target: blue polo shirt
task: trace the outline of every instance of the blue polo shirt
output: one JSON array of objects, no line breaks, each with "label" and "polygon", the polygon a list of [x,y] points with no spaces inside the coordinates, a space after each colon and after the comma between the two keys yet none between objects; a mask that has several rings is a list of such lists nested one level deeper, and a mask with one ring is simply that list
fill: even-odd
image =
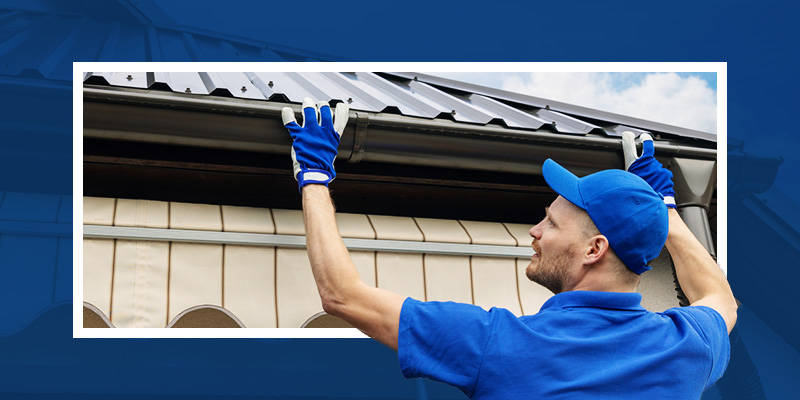
[{"label": "blue polo shirt", "polygon": [[495,308],[486,311],[477,306],[448,302],[422,302],[409,298],[405,300],[401,311],[398,342],[398,358],[405,377],[425,377],[456,386],[471,398],[490,399],[699,399],[702,392],[721,377],[728,363],[730,348],[725,322],[714,309],[700,306],[669,309],[662,313],[649,312],[642,307],[640,293],[572,291],[552,296],[536,315],[517,317],[507,310]]}]

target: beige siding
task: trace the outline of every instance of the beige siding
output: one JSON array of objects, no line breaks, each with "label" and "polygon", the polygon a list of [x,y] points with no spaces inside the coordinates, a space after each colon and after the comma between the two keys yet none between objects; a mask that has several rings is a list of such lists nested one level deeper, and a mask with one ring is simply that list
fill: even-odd
[{"label": "beige siding", "polygon": [[117,204],[114,225],[118,226],[135,227],[160,228],[164,229],[169,227],[169,203],[158,201],[121,199],[117,199]]},{"label": "beige siding", "polygon": [[[193,306],[208,304],[226,307],[248,327],[299,327],[309,318],[323,310],[305,249],[252,246],[84,239],[84,299],[96,305],[119,327],[163,327],[179,313]],[[530,260],[471,256],[359,251],[351,251],[351,259],[365,283],[420,300],[472,303],[487,309],[494,307],[506,308],[517,315],[533,315],[553,294],[525,277],[525,268]],[[183,229],[290,235],[304,235],[302,211],[139,200],[88,198],[84,200],[84,224]],[[337,224],[343,237],[352,238],[530,247],[529,225],[517,224],[336,213]],[[663,309],[675,303],[667,256],[662,256],[643,280],[640,290],[645,293],[645,307]]]},{"label": "beige siding", "polygon": [[170,205],[170,229],[176,229],[222,231],[221,209],[220,206],[214,205],[172,202]]},{"label": "beige siding", "polygon": [[425,254],[424,259],[426,289],[427,301],[452,301],[472,304],[472,295],[470,262],[470,256],[456,256]]},{"label": "beige siding", "polygon": [[274,220],[276,232],[277,234],[290,235],[305,235],[303,216],[302,211],[298,210],[285,210],[273,209],[272,213]]},{"label": "beige siding", "polygon": [[360,278],[368,285],[374,287],[377,285],[376,278],[376,266],[375,262],[376,256],[376,252],[356,251],[350,251],[350,256],[358,271]]},{"label": "beige siding", "polygon": [[369,218],[376,233],[377,239],[392,240],[419,241],[423,241],[423,235],[415,223],[413,218],[407,217],[368,215]]},{"label": "beige siding", "polygon": [[404,296],[411,297],[418,300],[425,301],[425,287],[422,260],[422,254],[396,253],[383,253],[379,252],[377,255],[377,279],[378,287],[397,293]]},{"label": "beige siding", "polygon": [[497,245],[516,246],[517,242],[501,223],[474,221],[460,221],[471,238],[473,244],[492,245]]},{"label": "beige siding", "polygon": [[176,315],[192,306],[205,304],[222,306],[222,253],[223,245],[180,243],[172,243],[170,257],[169,310],[169,320],[171,321]]},{"label": "beige siding", "polygon": [[226,245],[224,255],[224,307],[230,311],[242,321],[246,327],[261,328],[273,328],[277,326],[275,296],[275,249],[270,247],[262,247]]},{"label": "beige siding", "polygon": [[115,199],[109,198],[83,197],[83,223],[87,225],[112,225],[114,216],[115,206]]},{"label": "beige siding", "polygon": [[424,218],[414,218],[423,234],[426,242],[458,243],[469,244],[471,243],[470,237],[458,221],[454,220],[448,220]]},{"label": "beige siding", "polygon": [[362,214],[336,213],[337,224],[342,237],[351,238],[376,239],[376,234],[367,216]]},{"label": "beige siding", "polygon": [[289,249],[277,248],[277,307],[278,327],[285,328],[299,328],[308,319],[317,313],[323,311],[321,302],[312,273],[306,250],[302,249]]},{"label": "beige siding", "polygon": [[102,239],[85,239],[83,243],[84,268],[83,281],[83,300],[87,302],[91,303],[108,316],[111,315],[111,296],[114,250],[114,240]]},{"label": "beige siding", "polygon": [[516,263],[514,259],[486,257],[472,257],[472,281],[475,304],[487,310],[493,307],[506,308],[518,316],[522,314],[518,295]]},{"label": "beige siding", "polygon": [[222,213],[223,231],[232,232],[257,233],[274,234],[275,230],[271,209],[261,208],[226,206],[221,206]]},{"label": "beige siding", "polygon": [[532,237],[529,232],[533,225],[507,223],[503,223],[503,224],[511,235],[513,236],[517,243],[517,246],[522,247],[530,247],[532,242]]},{"label": "beige siding", "polygon": [[164,327],[167,322],[167,287],[169,263],[169,243],[165,242],[133,241],[118,240],[116,247],[114,283],[113,312],[111,319],[115,326],[122,328],[143,328]]}]

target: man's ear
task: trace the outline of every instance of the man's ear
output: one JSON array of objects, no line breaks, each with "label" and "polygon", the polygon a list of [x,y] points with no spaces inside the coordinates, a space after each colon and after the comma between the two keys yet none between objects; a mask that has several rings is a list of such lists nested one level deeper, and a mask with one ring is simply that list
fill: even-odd
[{"label": "man's ear", "polygon": [[599,234],[595,235],[588,239],[588,245],[586,249],[585,256],[585,263],[589,264],[593,264],[603,259],[610,248],[610,245],[607,238],[603,235]]}]

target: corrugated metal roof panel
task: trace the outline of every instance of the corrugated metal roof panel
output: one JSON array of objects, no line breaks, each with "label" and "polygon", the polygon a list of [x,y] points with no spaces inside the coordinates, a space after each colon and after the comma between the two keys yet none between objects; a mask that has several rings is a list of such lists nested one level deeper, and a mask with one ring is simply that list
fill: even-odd
[{"label": "corrugated metal roof panel", "polygon": [[691,129],[668,125],[666,124],[589,108],[536,97],[524,94],[505,91],[420,73],[402,72],[393,72],[384,74],[405,79],[411,79],[423,81],[438,87],[445,87],[461,91],[484,95],[496,99],[539,108],[544,108],[548,107],[552,110],[583,119],[590,119],[596,121],[606,121],[611,125],[617,124],[637,127],[641,130],[657,131],[681,137],[698,139],[712,142],[716,142],[716,134],[699,131]]},{"label": "corrugated metal roof panel", "polygon": [[[443,113],[452,115],[455,120],[461,122],[469,122],[485,124],[492,120],[493,116],[473,107],[465,101],[422,82],[412,80],[409,84],[409,88],[413,94],[419,95],[430,104],[435,104],[439,114]],[[430,115],[430,117],[435,117],[438,115]]]},{"label": "corrugated metal roof panel", "polygon": [[195,94],[209,94],[210,92],[206,87],[206,85],[202,78],[200,73],[193,73],[179,72],[177,73],[164,73],[162,74],[156,73],[156,82],[164,82],[174,91]]},{"label": "corrugated metal roof panel", "polygon": [[352,74],[357,81],[367,86],[374,96],[382,99],[387,104],[391,104],[398,108],[403,115],[423,117],[429,117],[438,114],[435,107],[416,97],[408,95],[408,87],[404,88],[383,78],[376,74],[368,72],[361,72]]},{"label": "corrugated metal roof panel", "polygon": [[559,133],[586,134],[595,129],[600,129],[600,127],[567,115],[565,114],[550,110],[545,108],[534,111],[535,115],[540,118],[551,123]]},{"label": "corrugated metal roof panel", "polygon": [[498,101],[481,95],[473,94],[469,98],[470,103],[473,105],[489,111],[493,115],[504,115],[503,119],[509,127],[528,128],[537,129],[546,124],[550,123],[534,115],[527,113]]},{"label": "corrugated metal roof panel", "polygon": [[206,84],[210,94],[214,94],[218,91],[227,91],[227,93],[235,97],[240,98],[263,100],[265,99],[264,95],[250,79],[247,75],[239,73],[201,73],[201,78],[205,74],[205,79],[211,82]]},{"label": "corrugated metal roof panel", "polygon": [[195,95],[228,96],[244,99],[299,103],[306,97],[346,102],[352,109],[376,113],[389,112],[428,119],[443,118],[458,122],[483,125],[497,123],[504,124],[510,128],[533,130],[543,129],[571,135],[595,134],[618,137],[626,130],[641,134],[648,130],[594,118],[585,118],[551,109],[549,105],[538,107],[508,99],[517,94],[503,92],[496,96],[491,95],[492,90],[487,88],[479,93],[464,92],[465,86],[454,88],[430,84],[413,78],[408,79],[389,74],[362,72],[272,72],[217,73],[209,72],[187,73],[112,73],[94,72],[84,76],[85,82],[140,89],[163,90]]}]

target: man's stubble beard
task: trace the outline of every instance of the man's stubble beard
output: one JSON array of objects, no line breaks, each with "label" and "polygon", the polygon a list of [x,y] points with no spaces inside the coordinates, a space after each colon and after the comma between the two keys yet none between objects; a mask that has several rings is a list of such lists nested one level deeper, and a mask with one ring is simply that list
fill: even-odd
[{"label": "man's stubble beard", "polygon": [[568,280],[567,271],[569,260],[569,256],[564,253],[557,253],[545,258],[540,256],[538,268],[526,268],[526,275],[530,280],[543,286],[555,294],[563,292]]}]

